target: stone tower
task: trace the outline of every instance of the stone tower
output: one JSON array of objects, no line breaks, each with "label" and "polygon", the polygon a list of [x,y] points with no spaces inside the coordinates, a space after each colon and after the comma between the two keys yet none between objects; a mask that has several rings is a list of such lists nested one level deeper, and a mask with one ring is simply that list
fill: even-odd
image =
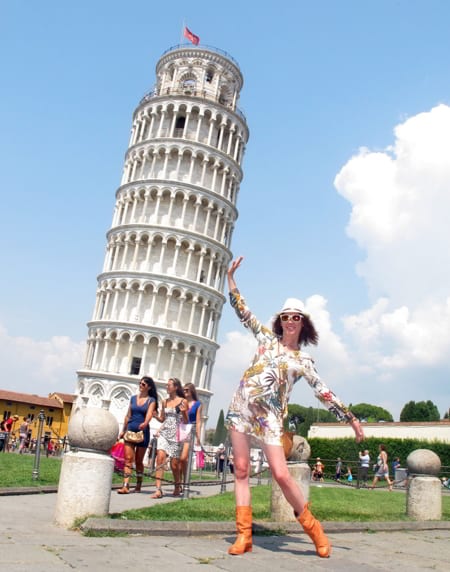
[{"label": "stone tower", "polygon": [[166,51],[157,63],[155,88],[143,97],[133,115],[130,143],[126,153],[121,184],[117,191],[112,225],[107,234],[107,246],[103,269],[98,278],[96,301],[92,319],[88,324],[87,347],[84,366],[78,372],[78,404],[107,407],[122,423],[131,395],[135,393],[140,376],[149,375],[155,379],[160,395],[164,397],[168,377],[176,377],[195,384],[206,416],[211,395],[211,377],[218,345],[216,339],[224,298],[223,291],[227,268],[231,258],[230,244],[237,215],[236,203],[243,174],[241,164],[249,134],[245,118],[237,106],[243,78],[237,63],[226,52],[210,47],[180,45]]}]

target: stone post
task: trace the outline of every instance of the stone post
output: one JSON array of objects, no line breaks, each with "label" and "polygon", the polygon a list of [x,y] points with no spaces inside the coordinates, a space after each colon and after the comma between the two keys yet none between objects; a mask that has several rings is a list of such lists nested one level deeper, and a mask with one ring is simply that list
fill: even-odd
[{"label": "stone post", "polygon": [[[288,459],[289,462],[288,467],[290,473],[299,485],[304,495],[306,502],[309,498],[309,491],[311,476],[311,471],[307,462],[310,456],[311,450],[309,445],[306,440],[302,437],[295,435],[293,438],[293,446],[292,451]],[[286,500],[277,482],[272,477],[271,512],[271,517],[274,522],[295,522],[296,520],[291,506]]]},{"label": "stone post", "polygon": [[412,452],[407,458],[407,464],[409,476],[408,478],[407,503],[406,512],[408,516],[418,521],[439,520],[442,518],[442,501],[441,482],[438,476],[441,466],[440,458],[433,451],[426,449],[419,449]]},{"label": "stone post", "polygon": [[110,449],[117,439],[119,431],[119,426],[115,416],[105,409],[93,408],[86,408],[78,409],[71,418],[68,429],[68,434],[71,450],[64,455],[59,482],[55,515],[56,523],[67,528],[73,526],[75,520],[92,515],[103,516],[108,514],[110,501],[114,460],[109,453]]}]

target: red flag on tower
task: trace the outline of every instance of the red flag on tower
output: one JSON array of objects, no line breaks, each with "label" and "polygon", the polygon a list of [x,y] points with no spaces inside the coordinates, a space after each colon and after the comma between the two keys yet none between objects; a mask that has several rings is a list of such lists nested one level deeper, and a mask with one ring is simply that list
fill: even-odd
[{"label": "red flag on tower", "polygon": [[200,37],[194,34],[185,26],[184,31],[184,37],[185,37],[195,45],[198,45],[200,41]]}]

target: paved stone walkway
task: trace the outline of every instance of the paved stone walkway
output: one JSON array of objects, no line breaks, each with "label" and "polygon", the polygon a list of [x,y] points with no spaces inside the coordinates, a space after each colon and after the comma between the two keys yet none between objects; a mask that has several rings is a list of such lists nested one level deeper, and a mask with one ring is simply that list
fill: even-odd
[{"label": "paved stone walkway", "polygon": [[[61,529],[52,522],[56,503],[56,493],[13,496],[0,496],[0,508],[2,519],[0,542],[0,569],[15,572],[27,570],[34,572],[105,570],[109,572],[151,570],[165,572],[197,570],[207,571],[255,572],[279,570],[284,572],[306,570],[313,572],[321,570],[349,572],[358,571],[448,571],[450,559],[450,522],[427,523],[428,530],[419,530],[421,523],[373,523],[369,529],[352,523],[324,523],[333,545],[332,557],[326,560],[318,558],[308,537],[295,524],[285,536],[265,536],[255,535],[253,553],[232,557],[226,551],[234,539],[234,526],[230,523],[197,523],[198,530],[182,531],[176,523],[165,523],[161,525],[146,523],[148,531],[132,532],[133,522],[120,520],[114,521],[129,533],[124,536],[87,537],[79,532]],[[158,502],[150,499],[151,488],[140,494],[118,495],[113,491],[111,497],[110,512],[121,512],[128,508],[134,508],[178,500],[168,496]],[[218,492],[209,486],[196,491],[194,486],[194,494],[209,495]],[[106,519],[93,519],[90,524],[104,523]]]}]

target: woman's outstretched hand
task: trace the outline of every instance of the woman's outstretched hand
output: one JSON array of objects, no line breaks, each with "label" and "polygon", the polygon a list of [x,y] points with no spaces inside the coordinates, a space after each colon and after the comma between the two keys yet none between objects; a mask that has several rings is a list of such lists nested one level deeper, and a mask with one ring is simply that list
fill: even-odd
[{"label": "woman's outstretched hand", "polygon": [[364,438],[364,433],[359,421],[355,418],[350,423],[355,433],[355,438],[357,443],[363,442]]},{"label": "woman's outstretched hand", "polygon": [[241,264],[243,260],[243,256],[240,256],[233,260],[228,269],[227,273],[229,290],[231,291],[237,287],[236,284],[234,277],[234,274]]}]

